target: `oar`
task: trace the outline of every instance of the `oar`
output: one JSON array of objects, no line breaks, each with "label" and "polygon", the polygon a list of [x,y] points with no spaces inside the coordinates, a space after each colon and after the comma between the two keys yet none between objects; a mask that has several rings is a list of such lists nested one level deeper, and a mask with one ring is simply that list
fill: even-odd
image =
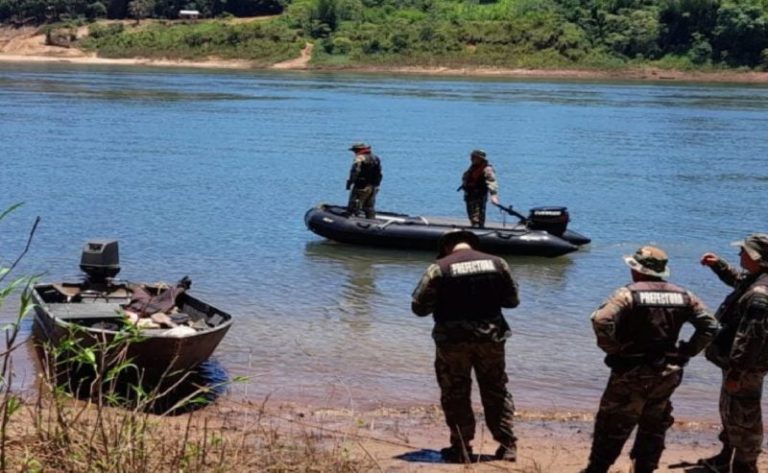
[{"label": "oar", "polygon": [[511,205],[507,207],[500,204],[492,203],[494,205],[505,212],[520,219],[521,223],[526,223],[528,218],[513,209]]}]

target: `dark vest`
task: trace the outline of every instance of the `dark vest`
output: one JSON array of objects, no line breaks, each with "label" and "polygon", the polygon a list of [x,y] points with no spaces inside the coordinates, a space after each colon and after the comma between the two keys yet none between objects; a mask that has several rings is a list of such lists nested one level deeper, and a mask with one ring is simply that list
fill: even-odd
[{"label": "dark vest", "polygon": [[627,286],[631,293],[633,301],[633,308],[631,312],[622,316],[616,327],[618,341],[625,346],[619,356],[645,355],[647,359],[652,360],[657,358],[663,359],[665,353],[674,352],[682,325],[688,320],[692,313],[692,301],[684,289],[664,281],[644,281],[633,283]]},{"label": "dark vest", "polygon": [[503,274],[498,257],[474,250],[470,249],[455,252],[437,261],[442,273],[441,282],[439,287],[438,302],[434,312],[434,318],[436,322],[443,322],[463,320],[493,320],[502,316],[501,305],[504,283]]},{"label": "dark vest", "polygon": [[361,164],[360,171],[355,182],[356,187],[364,187],[370,185],[379,186],[382,178],[381,165],[379,157],[372,154],[367,154]]},{"label": "dark vest", "polygon": [[768,287],[768,273],[757,273],[759,274],[749,276],[738,284],[732,293],[727,296],[719,307],[715,315],[721,325],[721,329],[717,334],[711,345],[707,350],[707,358],[714,363],[719,365],[718,357],[723,356],[727,357],[731,351],[735,336],[741,321],[737,310],[739,302],[745,297],[752,293],[753,289],[759,286]]}]

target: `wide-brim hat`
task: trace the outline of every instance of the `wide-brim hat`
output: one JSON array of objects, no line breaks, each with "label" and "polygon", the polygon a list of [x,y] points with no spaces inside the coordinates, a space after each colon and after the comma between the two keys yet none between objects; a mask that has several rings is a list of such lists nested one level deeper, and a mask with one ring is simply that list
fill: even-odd
[{"label": "wide-brim hat", "polygon": [[467,243],[474,248],[479,244],[479,237],[474,233],[468,230],[451,230],[441,236],[438,242],[438,258],[440,258],[447,255],[450,250],[457,244],[462,242]]},{"label": "wide-brim hat", "polygon": [[768,234],[764,233],[756,233],[750,235],[743,240],[736,241],[731,243],[732,246],[740,247],[748,254],[750,258],[758,262],[763,266],[768,266]]},{"label": "wide-brim hat", "polygon": [[663,279],[669,278],[670,271],[667,266],[668,260],[667,254],[659,248],[652,246],[643,246],[636,251],[633,255],[628,255],[624,256],[625,263],[633,270],[639,273]]},{"label": "wide-brim hat", "polygon": [[353,144],[352,144],[349,149],[351,151],[356,151],[369,149],[372,147],[368,144],[363,142],[358,142]]}]

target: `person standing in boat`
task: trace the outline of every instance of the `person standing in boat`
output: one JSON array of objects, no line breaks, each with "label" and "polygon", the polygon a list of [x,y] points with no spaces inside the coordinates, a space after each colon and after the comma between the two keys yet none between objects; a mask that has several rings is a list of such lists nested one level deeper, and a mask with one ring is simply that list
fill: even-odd
[{"label": "person standing in boat", "polygon": [[441,394],[441,404],[450,433],[450,446],[440,451],[445,462],[465,463],[473,460],[471,442],[474,438],[476,424],[471,402],[471,371],[475,372],[485,416],[485,421],[493,437],[500,445],[496,452],[496,459],[516,461],[516,438],[513,432],[514,405],[512,396],[507,389],[508,378],[505,369],[505,341],[512,333],[501,311],[502,307],[513,308],[519,305],[518,288],[505,259],[477,251],[478,237],[468,230],[454,230],[443,235],[438,244],[439,252],[437,261],[428,267],[412,295],[411,309],[418,317],[433,314],[434,324],[432,334],[436,347],[435,371]]},{"label": "person standing in boat", "polygon": [[350,214],[357,215],[362,211],[369,220],[375,218],[375,201],[383,175],[381,165],[380,158],[372,153],[371,146],[365,143],[355,143],[348,149],[355,154],[349,177],[346,183],[346,189],[351,190],[347,207]]},{"label": "person standing in boat", "polygon": [[734,288],[718,308],[716,316],[722,327],[714,341],[706,351],[706,358],[722,370],[722,382],[719,404],[722,428],[719,438],[723,445],[719,454],[698,461],[714,472],[757,473],[757,462],[763,439],[763,423],[761,409],[761,401],[764,379],[768,370],[768,233],[757,233],[735,243],[740,249],[740,265],[745,271],[734,267],[714,253],[705,253],[700,259],[701,264],[708,267],[726,284]]},{"label": "person standing in boat", "polygon": [[[591,318],[598,345],[606,354],[605,362],[612,370],[596,415],[592,445],[588,467],[581,473],[606,473],[619,456],[625,443],[637,425],[638,429],[630,455],[634,464],[632,471],[636,473],[651,473],[657,468],[665,443],[666,432],[673,424],[671,396],[682,380],[683,366],[711,342],[718,330],[718,323],[700,299],[689,291],[666,281],[669,274],[667,254],[658,247],[643,246],[633,255],[624,258],[631,271],[632,283],[617,290],[592,314]],[[683,323],[691,323],[696,329],[688,341],[677,342]]]},{"label": "person standing in boat", "polygon": [[489,193],[492,202],[499,206],[499,201],[498,194],[499,188],[493,167],[489,163],[485,152],[481,150],[473,150],[470,155],[471,163],[470,167],[464,173],[462,177],[462,184],[459,189],[464,191],[464,198],[466,205],[467,213],[472,227],[483,228],[485,223],[486,207]]}]

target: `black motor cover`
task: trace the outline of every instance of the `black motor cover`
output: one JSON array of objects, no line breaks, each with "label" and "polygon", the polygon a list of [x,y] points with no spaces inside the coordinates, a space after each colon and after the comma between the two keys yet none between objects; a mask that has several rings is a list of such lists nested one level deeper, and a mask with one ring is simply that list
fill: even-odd
[{"label": "black motor cover", "polygon": [[119,259],[118,240],[92,240],[87,242],[81,253],[81,257],[80,268],[94,281],[99,281],[116,276],[120,272]]},{"label": "black motor cover", "polygon": [[527,221],[529,228],[537,230],[543,230],[554,235],[559,236],[563,234],[566,230],[569,222],[569,214],[566,207],[559,207],[549,206],[547,207],[537,207],[531,208]]}]

